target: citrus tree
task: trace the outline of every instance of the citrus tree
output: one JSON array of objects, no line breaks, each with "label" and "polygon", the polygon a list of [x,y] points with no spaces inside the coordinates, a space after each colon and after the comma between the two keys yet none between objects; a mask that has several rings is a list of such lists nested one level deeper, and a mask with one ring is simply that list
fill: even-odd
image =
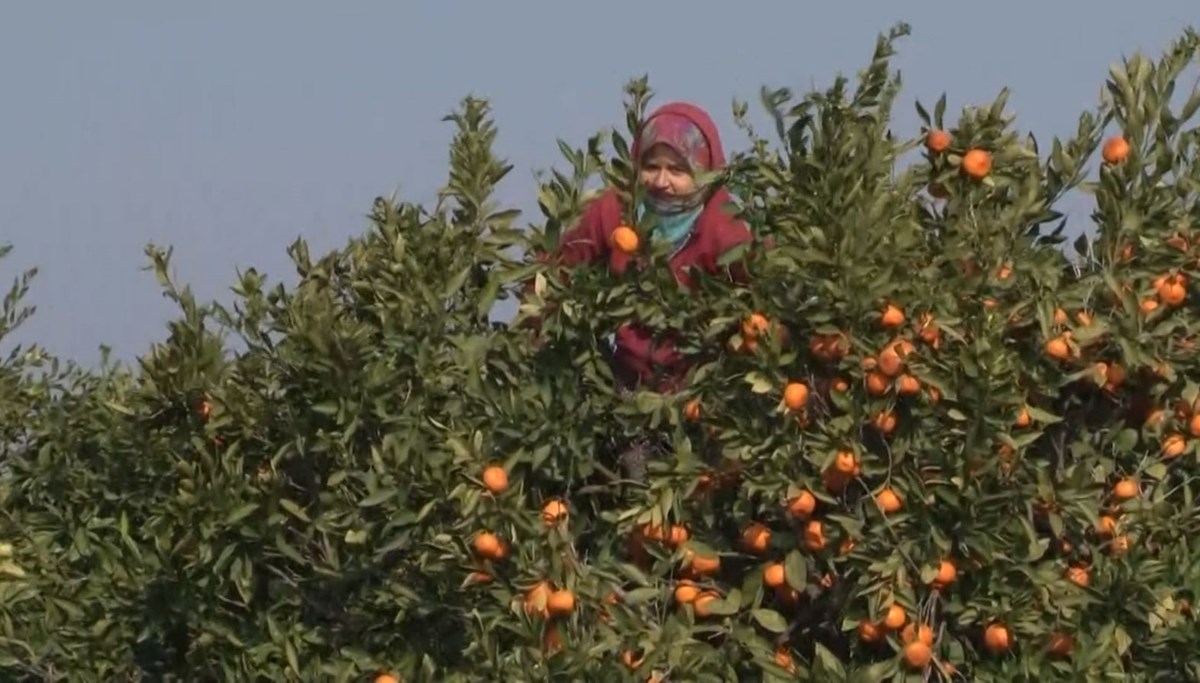
[{"label": "citrus tree", "polygon": [[[0,489],[0,667],[11,680],[663,681],[1096,680],[1200,680],[1192,602],[1200,577],[1196,510],[1200,393],[1193,283],[1200,260],[1196,113],[1200,90],[1175,97],[1176,84],[1198,55],[1200,35],[1187,30],[1157,62],[1138,55],[1112,68],[1103,101],[1079,117],[1076,135],[1043,148],[1006,112],[1006,93],[948,122],[945,97],[919,110],[921,131],[894,131],[892,113],[901,85],[889,62],[905,24],[880,37],[865,71],[799,98],[786,89],[762,91],[777,139],[760,137],[739,102],[734,112],[752,144],[723,172],[756,239],[721,258],[748,278],[702,278],[683,291],[665,267],[666,254],[640,239],[638,266],[617,274],[602,267],[561,269],[548,254],[601,183],[636,195],[628,142],[653,95],[644,78],[626,87],[626,127],[562,149],[568,164],[539,183],[542,224],[525,227],[491,196],[511,167],[491,151],[496,134],[487,102],[469,97],[454,114],[448,180],[433,208],[378,197],[367,233],[315,260],[302,240],[290,246],[299,281],[284,287],[252,269],[239,275],[232,306],[200,302],[170,275],[170,250],[148,249],[154,272],[181,315],[135,366],[80,370],[34,347],[16,349],[0,372],[4,443]],[[631,318],[677,333],[693,366],[686,389],[670,394],[615,389],[607,338]],[[1068,245],[1060,200],[1073,190],[1095,197],[1091,228]],[[645,478],[625,479],[621,454],[647,441]],[[5,332],[22,320],[23,277],[4,303]],[[493,321],[496,302],[517,299],[515,320]]]}]

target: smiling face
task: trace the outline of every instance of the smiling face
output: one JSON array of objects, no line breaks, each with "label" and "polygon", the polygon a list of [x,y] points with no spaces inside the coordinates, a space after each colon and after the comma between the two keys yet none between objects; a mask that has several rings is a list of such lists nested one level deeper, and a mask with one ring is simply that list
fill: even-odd
[{"label": "smiling face", "polygon": [[640,165],[639,173],[641,182],[653,195],[664,198],[685,197],[696,190],[695,178],[689,164],[683,157],[668,145],[659,143],[647,150]]}]

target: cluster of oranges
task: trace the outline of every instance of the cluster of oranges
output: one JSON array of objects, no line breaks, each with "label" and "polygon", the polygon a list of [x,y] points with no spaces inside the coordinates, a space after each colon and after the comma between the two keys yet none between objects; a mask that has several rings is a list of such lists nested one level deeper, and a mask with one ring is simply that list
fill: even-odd
[{"label": "cluster of oranges", "polygon": [[[480,559],[496,562],[504,560],[509,554],[509,544],[494,531],[485,530],[478,532],[473,541],[473,550]],[[507,471],[500,465],[490,465],[484,468],[480,478],[486,490],[493,495],[503,494],[509,487],[509,477]],[[569,510],[565,502],[558,499],[550,499],[544,503],[540,515],[543,526],[548,529],[556,527],[568,517]],[[476,578],[482,582],[491,579],[484,573]]]}]

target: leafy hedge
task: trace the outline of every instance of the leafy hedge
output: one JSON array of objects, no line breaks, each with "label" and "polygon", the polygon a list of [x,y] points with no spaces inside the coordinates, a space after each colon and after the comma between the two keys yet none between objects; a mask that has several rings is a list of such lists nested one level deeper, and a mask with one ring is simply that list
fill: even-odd
[{"label": "leafy hedge", "polygon": [[[627,87],[627,131],[595,136],[539,187],[544,223],[524,230],[490,195],[511,168],[491,151],[496,132],[486,101],[468,98],[454,115],[449,180],[433,208],[377,198],[368,233],[315,260],[301,240],[290,247],[299,283],[285,288],[252,269],[239,275],[232,306],[200,302],[170,278],[170,250],[148,249],[163,288],[181,314],[134,367],[75,368],[34,347],[17,348],[0,367],[0,670],[6,680],[371,680],[435,681],[1018,680],[1200,681],[1200,635],[1190,606],[1200,579],[1198,328],[1200,132],[1193,126],[1200,90],[1175,97],[1176,80],[1198,58],[1200,35],[1188,29],[1157,62],[1137,55],[1112,68],[1102,103],[1080,116],[1076,135],[1044,145],[1015,129],[1005,94],[948,122],[944,98],[920,112],[921,131],[893,131],[890,117],[900,83],[888,63],[907,26],[896,26],[857,79],[804,95],[763,90],[778,138],[768,143],[735,114],[754,142],[726,172],[750,225],[775,247],[730,254],[749,259],[750,285],[706,281],[697,293],[681,291],[664,267],[620,274],[581,268],[566,282],[524,254],[551,247],[591,194],[596,176],[624,188],[632,175],[627,142],[652,95],[643,79]],[[697,369],[681,394],[615,392],[604,339],[630,316],[680,333]],[[658,434],[671,453],[651,461],[644,485],[619,479],[615,457],[636,437]],[[1067,246],[1058,201],[1074,189],[1094,196],[1093,230]],[[4,301],[4,334],[21,324],[27,273]],[[525,293],[515,322],[490,321],[494,303]],[[518,323],[541,316],[544,344]]]}]

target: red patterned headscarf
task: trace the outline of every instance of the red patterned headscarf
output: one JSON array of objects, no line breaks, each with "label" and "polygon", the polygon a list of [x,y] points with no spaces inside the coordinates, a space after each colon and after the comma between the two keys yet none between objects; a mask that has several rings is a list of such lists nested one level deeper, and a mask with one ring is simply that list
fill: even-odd
[{"label": "red patterned headscarf", "polygon": [[[725,157],[717,129],[710,116],[702,109],[690,103],[674,102],[663,106],[651,113],[644,121],[631,151],[635,162],[640,164],[643,154],[657,144],[663,144],[677,153],[688,163],[692,172],[696,174],[717,170],[725,165]],[[646,197],[643,201],[644,205],[660,216],[676,216],[681,220],[687,215],[693,221],[708,197],[708,188],[700,187],[689,196],[668,198]]]},{"label": "red patterned headscarf", "polygon": [[698,125],[690,118],[680,113],[666,112],[649,119],[643,127],[639,137],[639,149],[647,151],[656,145],[663,144],[681,156],[689,165],[693,172],[703,172],[712,170],[712,154],[706,137]]}]

